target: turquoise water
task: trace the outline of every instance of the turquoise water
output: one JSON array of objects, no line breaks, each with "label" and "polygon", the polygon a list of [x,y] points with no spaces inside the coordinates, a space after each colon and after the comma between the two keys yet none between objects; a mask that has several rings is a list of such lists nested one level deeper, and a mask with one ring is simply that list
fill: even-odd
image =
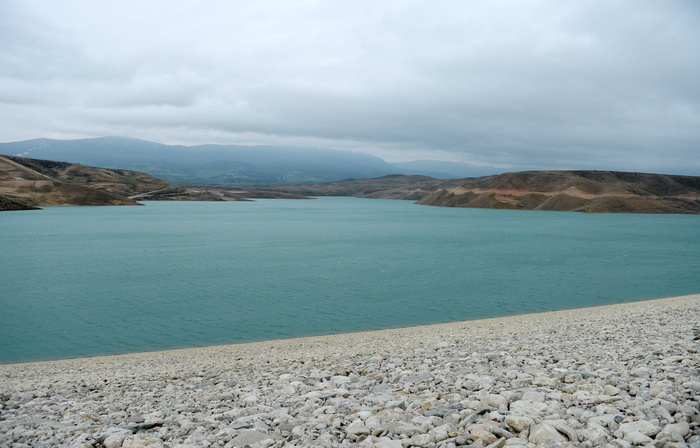
[{"label": "turquoise water", "polygon": [[322,198],[315,200],[267,200],[223,203],[151,202],[142,207],[49,207],[42,211],[0,213],[0,363],[4,363],[199,346],[435,323],[632,301],[700,292],[700,216],[601,214],[464,209],[419,206],[407,201]]}]

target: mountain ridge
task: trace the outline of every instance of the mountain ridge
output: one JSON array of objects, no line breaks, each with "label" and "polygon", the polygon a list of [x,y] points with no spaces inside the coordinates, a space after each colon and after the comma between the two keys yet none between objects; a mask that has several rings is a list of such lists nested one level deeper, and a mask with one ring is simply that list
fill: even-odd
[{"label": "mountain ridge", "polygon": [[[243,184],[258,185],[332,182],[348,178],[374,178],[389,174],[423,174],[438,178],[461,177],[449,173],[451,166],[455,172],[466,173],[470,166],[462,163],[433,161],[411,162],[391,164],[378,157],[367,154],[329,149],[264,145],[247,146],[243,145],[222,145],[208,144],[191,146],[171,145],[124,137],[99,137],[98,138],[71,140],[36,139],[19,142],[0,143],[0,153],[45,159],[59,160],[86,165],[140,171],[163,179],[175,185],[183,184],[232,185]],[[474,171],[482,174],[484,167],[473,167]]]}]

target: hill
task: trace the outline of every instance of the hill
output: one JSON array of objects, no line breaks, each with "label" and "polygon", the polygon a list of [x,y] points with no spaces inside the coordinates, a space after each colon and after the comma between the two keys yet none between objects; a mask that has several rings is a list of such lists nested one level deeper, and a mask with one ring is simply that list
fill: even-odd
[{"label": "hill", "polygon": [[388,175],[377,178],[363,179],[346,179],[336,182],[312,184],[279,185],[259,186],[243,186],[239,188],[240,192],[229,192],[228,195],[243,197],[284,197],[280,195],[292,195],[298,197],[321,196],[352,196],[360,198],[369,198],[418,200],[440,189],[456,187],[462,184],[464,180],[456,179],[450,179],[440,180],[425,176]]},{"label": "hill", "polygon": [[[130,138],[112,137],[103,137],[94,139],[62,140],[40,139],[0,144],[0,154],[11,154],[42,159],[59,160],[87,165],[140,171],[166,180],[175,185],[189,184],[212,185],[264,185],[330,182],[348,178],[373,178],[391,174],[425,174],[434,177],[463,177],[469,172],[484,174],[484,167],[475,167],[462,163],[425,161],[391,164],[378,157],[354,152],[312,148],[259,145],[255,146],[233,145],[201,145],[193,146],[169,145]],[[498,172],[493,169],[486,174]]]},{"label": "hill", "polygon": [[667,213],[700,214],[700,177],[641,173],[602,171],[542,171],[510,173],[467,181],[455,188],[448,188],[435,191],[419,200],[418,204],[457,207],[591,212],[598,213],[612,212],[621,213]]},{"label": "hill", "polygon": [[600,213],[649,213],[700,214],[700,177],[641,173],[602,171],[536,171],[511,173],[477,178],[449,179],[439,180],[424,176],[406,176],[394,175],[371,179],[348,179],[338,182],[281,186],[241,187],[239,192],[225,194],[240,197],[277,197],[281,194],[293,194],[307,196],[352,196],[365,198],[413,200],[422,205],[476,208],[568,211]]},{"label": "hill", "polygon": [[143,173],[127,170],[97,168],[71,163],[35,159],[15,156],[0,156],[0,210],[26,210],[35,209],[39,206],[60,205],[138,205],[136,200],[128,198],[142,193],[169,187],[167,182]]}]

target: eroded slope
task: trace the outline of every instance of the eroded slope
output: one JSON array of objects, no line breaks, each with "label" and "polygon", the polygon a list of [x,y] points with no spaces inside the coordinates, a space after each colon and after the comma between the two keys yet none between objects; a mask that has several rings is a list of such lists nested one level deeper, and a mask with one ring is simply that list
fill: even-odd
[{"label": "eroded slope", "polygon": [[1,155],[0,160],[0,210],[10,210],[33,209],[38,206],[61,205],[136,205],[137,201],[128,198],[148,191],[166,188],[169,183],[146,174],[133,171],[88,167],[78,164]]}]

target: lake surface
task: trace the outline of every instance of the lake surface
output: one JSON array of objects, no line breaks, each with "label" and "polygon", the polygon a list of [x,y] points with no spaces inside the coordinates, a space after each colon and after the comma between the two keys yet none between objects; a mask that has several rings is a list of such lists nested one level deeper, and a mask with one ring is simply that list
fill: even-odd
[{"label": "lake surface", "polygon": [[314,200],[260,200],[256,202],[148,202],[144,207],[48,207],[42,211],[0,213],[0,363],[75,357],[211,345],[406,326],[581,307],[696,293],[700,292],[700,216],[607,214],[465,209],[420,206],[404,201],[345,198],[322,198]]}]

